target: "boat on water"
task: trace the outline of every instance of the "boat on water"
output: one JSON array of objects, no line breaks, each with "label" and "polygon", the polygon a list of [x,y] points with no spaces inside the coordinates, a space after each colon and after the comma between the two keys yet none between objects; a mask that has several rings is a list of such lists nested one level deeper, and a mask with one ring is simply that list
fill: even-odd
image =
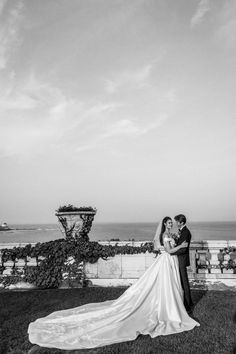
[{"label": "boat on water", "polygon": [[3,222],[0,226],[0,231],[6,231],[11,230],[11,229],[6,222]]}]

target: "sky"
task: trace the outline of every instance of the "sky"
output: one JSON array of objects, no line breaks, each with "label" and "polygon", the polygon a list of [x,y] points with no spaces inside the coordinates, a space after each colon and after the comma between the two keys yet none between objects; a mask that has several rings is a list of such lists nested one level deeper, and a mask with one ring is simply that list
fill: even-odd
[{"label": "sky", "polygon": [[93,206],[97,208],[96,222],[156,222],[166,215],[185,214],[190,221],[220,221],[235,220],[236,214],[236,76],[236,2],[232,0],[116,0],[0,0],[0,222],[15,223],[25,223],[56,222],[55,211],[60,205]]}]

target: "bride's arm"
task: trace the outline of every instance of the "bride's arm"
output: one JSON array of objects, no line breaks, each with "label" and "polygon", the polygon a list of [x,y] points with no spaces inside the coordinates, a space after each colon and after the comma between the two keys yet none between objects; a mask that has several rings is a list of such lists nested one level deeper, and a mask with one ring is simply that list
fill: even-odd
[{"label": "bride's arm", "polygon": [[165,251],[166,251],[171,254],[176,252],[177,251],[182,248],[186,248],[188,245],[188,243],[186,242],[184,242],[181,244],[172,248],[171,249],[170,242],[168,241],[164,241],[164,247]]}]

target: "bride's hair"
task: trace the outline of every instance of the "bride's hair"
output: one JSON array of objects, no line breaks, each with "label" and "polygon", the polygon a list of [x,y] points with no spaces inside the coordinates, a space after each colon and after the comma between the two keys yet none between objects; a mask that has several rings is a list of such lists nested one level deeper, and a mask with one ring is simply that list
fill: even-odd
[{"label": "bride's hair", "polygon": [[172,220],[171,217],[167,216],[163,218],[162,223],[161,230],[159,238],[161,246],[163,246],[163,235],[165,231],[166,227],[165,225],[168,220]]}]

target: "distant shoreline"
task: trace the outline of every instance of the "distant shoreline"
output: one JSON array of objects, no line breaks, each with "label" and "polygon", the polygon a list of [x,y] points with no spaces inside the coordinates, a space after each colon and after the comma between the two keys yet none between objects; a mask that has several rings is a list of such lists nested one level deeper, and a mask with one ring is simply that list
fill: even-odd
[{"label": "distant shoreline", "polygon": [[16,231],[26,231],[30,230],[31,231],[35,231],[39,229],[35,228],[11,228],[3,229],[5,228],[0,228],[0,232],[3,231],[1,232]]}]

